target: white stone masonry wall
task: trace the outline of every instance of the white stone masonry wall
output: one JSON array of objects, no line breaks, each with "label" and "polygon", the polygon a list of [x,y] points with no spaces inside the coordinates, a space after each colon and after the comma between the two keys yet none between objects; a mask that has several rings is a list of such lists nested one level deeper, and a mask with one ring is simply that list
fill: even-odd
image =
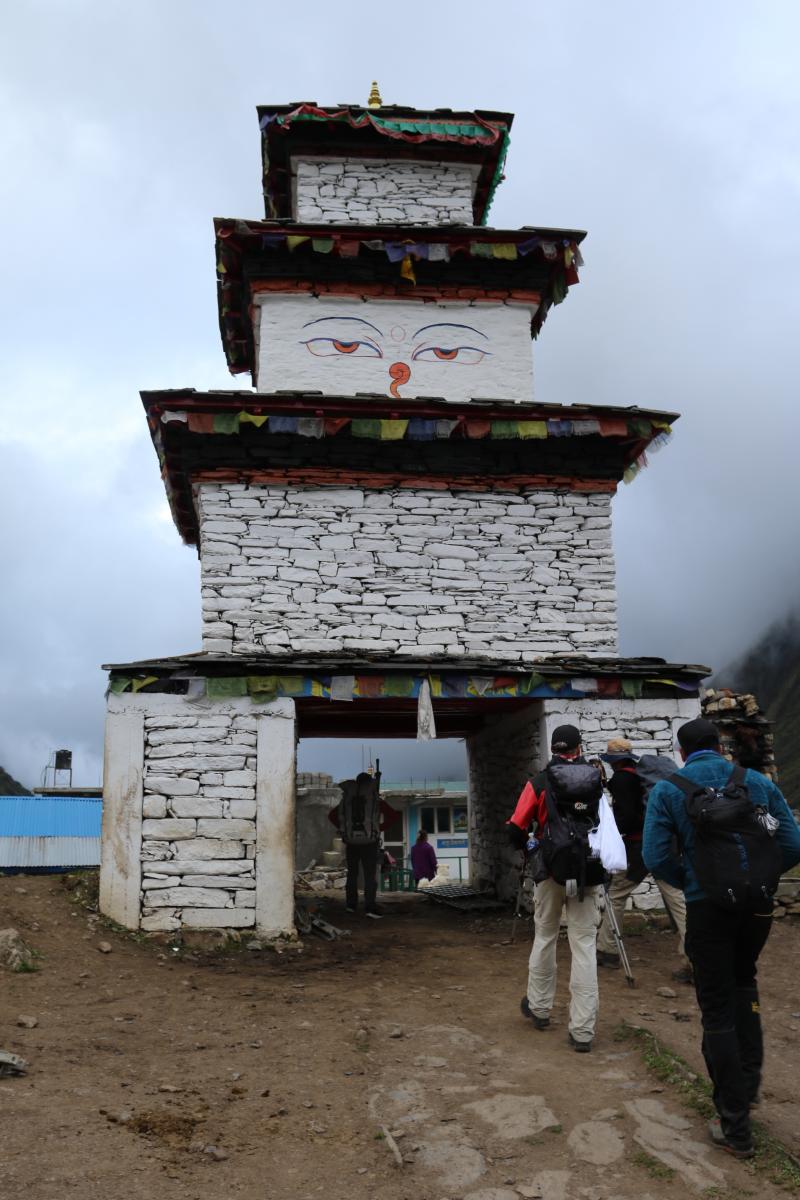
[{"label": "white stone masonry wall", "polygon": [[177,715],[165,710],[145,714],[144,787],[142,834],[142,929],[169,930],[185,927],[246,927],[255,925],[256,886],[255,865],[256,821],[256,716],[246,713],[198,712],[197,716]]},{"label": "white stone masonry wall", "polygon": [[468,165],[352,159],[309,159],[295,161],[295,219],[300,222],[318,222],[373,224],[409,223],[413,225],[456,224],[473,225],[473,207],[474,173]]},{"label": "white stone masonry wall", "polygon": [[204,651],[217,653],[380,652],[385,655],[468,656],[526,662],[544,653],[614,654],[617,647],[616,595],[610,537],[610,497],[606,494],[532,492],[525,495],[405,490],[370,492],[352,489],[202,484],[195,495],[200,521]]}]

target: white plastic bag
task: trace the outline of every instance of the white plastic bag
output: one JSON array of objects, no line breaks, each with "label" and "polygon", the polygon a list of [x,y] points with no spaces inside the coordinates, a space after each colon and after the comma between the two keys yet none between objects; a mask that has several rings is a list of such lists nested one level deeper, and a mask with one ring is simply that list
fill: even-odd
[{"label": "white plastic bag", "polygon": [[624,842],[617,828],[613,812],[604,792],[600,800],[599,823],[596,829],[592,830],[589,835],[590,845],[595,854],[599,854],[604,869],[610,872],[623,871],[627,870],[627,857]]}]

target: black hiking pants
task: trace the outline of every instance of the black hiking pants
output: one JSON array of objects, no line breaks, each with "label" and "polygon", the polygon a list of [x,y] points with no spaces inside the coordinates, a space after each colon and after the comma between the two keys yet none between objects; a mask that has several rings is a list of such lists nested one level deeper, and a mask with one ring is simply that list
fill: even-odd
[{"label": "black hiking pants", "polygon": [[713,1098],[725,1135],[734,1143],[749,1144],[751,1137],[749,1109],[758,1096],[763,1059],[763,1044],[756,976],[758,958],[772,928],[772,903],[755,912],[730,912],[703,900],[687,903],[686,952],[692,964],[703,1029],[702,1051],[714,1089]]},{"label": "black hiking pants", "polygon": [[365,910],[368,912],[376,910],[377,870],[379,846],[377,842],[366,843],[346,844],[346,863],[347,867],[346,888],[346,904],[348,908],[357,909],[359,868],[363,869]]}]

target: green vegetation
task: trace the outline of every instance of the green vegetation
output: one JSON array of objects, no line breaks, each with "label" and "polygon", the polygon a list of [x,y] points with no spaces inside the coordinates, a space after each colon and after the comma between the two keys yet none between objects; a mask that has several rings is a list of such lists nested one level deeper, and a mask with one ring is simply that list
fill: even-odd
[{"label": "green vegetation", "polygon": [[666,1165],[643,1150],[639,1150],[632,1155],[632,1161],[643,1168],[652,1178],[661,1179],[671,1179],[675,1177],[676,1173],[674,1169]]},{"label": "green vegetation", "polygon": [[[658,1080],[675,1088],[686,1106],[706,1118],[714,1116],[710,1082],[706,1078],[698,1076],[680,1056],[665,1046],[649,1031],[624,1023],[615,1030],[614,1037],[616,1041],[633,1041],[638,1047],[645,1064]],[[768,1133],[759,1123],[753,1121],[753,1137],[756,1153],[751,1165],[752,1171],[761,1172],[771,1181],[791,1191],[800,1191],[800,1161],[791,1154],[782,1143]]]}]

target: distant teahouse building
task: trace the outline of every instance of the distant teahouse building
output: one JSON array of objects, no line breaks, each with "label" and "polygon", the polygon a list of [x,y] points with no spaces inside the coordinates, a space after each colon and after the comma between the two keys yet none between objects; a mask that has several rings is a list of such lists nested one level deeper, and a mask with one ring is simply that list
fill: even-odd
[{"label": "distant teahouse building", "polygon": [[373,94],[370,105],[327,108],[307,103],[259,108],[266,220],[215,220],[220,331],[230,370],[250,375],[255,391],[148,391],[141,395],[175,523],[201,561],[202,647],[199,653],[110,666],[106,745],[101,906],[106,914],[130,928],[253,927],[267,937],[293,930],[295,748],[298,737],[431,736],[467,738],[469,760],[468,833],[471,879],[508,892],[514,867],[506,852],[502,826],[524,781],[546,758],[551,728],[569,718],[581,724],[591,751],[621,733],[638,748],[672,750],[675,725],[697,714],[701,667],[619,657],[610,505],[619,482],[634,475],[648,447],[665,437],[676,415],[638,408],[544,403],[534,397],[531,339],[578,279],[582,231],[559,229],[494,230],[484,223],[502,173],[513,116],[498,112],[427,111],[383,105]]}]

